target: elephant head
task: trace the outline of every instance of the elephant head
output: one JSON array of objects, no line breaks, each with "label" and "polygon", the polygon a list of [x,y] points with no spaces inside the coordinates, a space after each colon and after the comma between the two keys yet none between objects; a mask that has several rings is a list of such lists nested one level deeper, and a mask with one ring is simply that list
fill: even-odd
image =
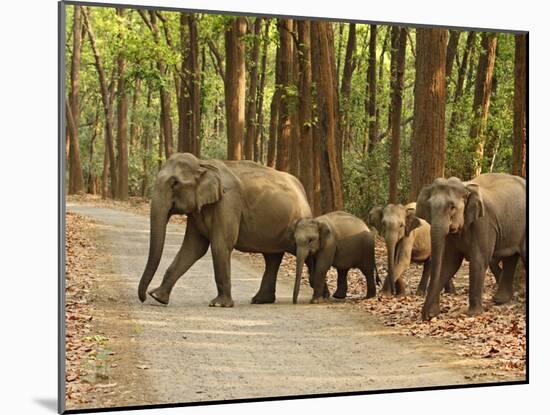
[{"label": "elephant head", "polygon": [[395,282],[394,269],[397,244],[405,237],[408,236],[413,230],[421,225],[420,221],[415,215],[414,207],[404,206],[400,204],[390,204],[383,208],[374,208],[368,218],[373,221],[373,226],[377,227],[381,235],[385,240],[388,258],[388,265],[389,287],[391,293],[395,293]]},{"label": "elephant head", "polygon": [[290,226],[288,230],[290,238],[296,244],[296,276],[293,294],[293,303],[296,304],[299,293],[302,272],[305,261],[309,255],[314,255],[324,248],[327,240],[332,232],[328,224],[314,219],[296,219]]},{"label": "elephant head", "polygon": [[143,302],[146,297],[146,291],[158,267],[162,254],[165,238],[167,222],[172,214],[191,214],[195,212],[200,212],[203,206],[215,203],[223,196],[220,173],[216,166],[200,160],[190,153],[176,153],[169,158],[159,172],[154,185],[150,209],[150,234],[149,253],[147,263],[139,284],[138,293],[139,299]]},{"label": "elephant head", "polygon": [[421,191],[417,200],[416,215],[424,219],[431,224],[432,263],[431,270],[431,281],[439,285],[437,293],[441,292],[441,285],[446,282],[439,279],[444,252],[445,242],[448,235],[458,235],[466,229],[479,218],[484,216],[485,209],[482,195],[478,185],[471,183],[464,183],[454,176],[448,179],[438,178],[430,185],[425,186]]}]

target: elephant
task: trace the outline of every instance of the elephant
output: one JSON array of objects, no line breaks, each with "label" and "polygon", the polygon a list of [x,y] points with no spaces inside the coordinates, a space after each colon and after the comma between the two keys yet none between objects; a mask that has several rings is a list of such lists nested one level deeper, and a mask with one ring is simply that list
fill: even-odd
[{"label": "elephant", "polygon": [[503,267],[494,299],[496,304],[507,303],[513,296],[513,276],[520,256],[526,268],[526,183],[524,178],[503,173],[487,173],[465,182],[455,177],[447,179],[438,178],[433,183],[422,188],[418,196],[416,214],[431,224],[432,263],[431,274],[428,290],[422,309],[422,318],[427,321],[440,313],[440,293],[442,285],[456,273],[465,257],[469,262],[469,302],[468,315],[475,315],[482,312],[482,294],[486,270],[492,260],[495,264],[502,260]]},{"label": "elephant", "polygon": [[365,223],[354,215],[341,211],[336,211],[314,218],[294,220],[289,229],[289,234],[296,247],[296,276],[293,294],[293,303],[297,303],[303,266],[307,258],[313,258],[313,277],[310,277],[310,283],[314,289],[311,303],[319,303],[320,299],[328,297],[328,291],[326,287],[326,275],[330,267],[334,266],[338,271],[337,288],[333,296],[337,298],[345,298],[347,294],[347,274],[350,268],[359,268],[366,277],[367,287],[367,298],[375,297],[376,289],[374,274],[375,264],[374,237]]},{"label": "elephant", "polygon": [[[401,275],[411,262],[422,263],[423,267],[422,277],[416,293],[424,296],[429,276],[431,251],[430,226],[426,221],[415,216],[416,203],[411,203],[404,206],[400,204],[389,204],[385,207],[379,206],[373,208],[369,213],[369,224],[376,228],[380,234],[385,240],[388,258],[388,273],[382,290],[383,294],[389,296],[393,294],[402,295],[406,294],[406,284]],[[446,287],[447,292],[454,292],[454,286],[451,279]]]},{"label": "elephant", "polygon": [[176,153],[171,155],[158,173],[152,194],[150,220],[150,239],[148,260],[139,284],[138,295],[142,303],[146,298],[146,291],[158,267],[162,254],[168,220],[172,214],[187,214],[187,224],[182,246],[164,276],[160,286],[149,292],[150,297],[163,304],[168,304],[171,291],[179,278],[211,248],[217,292],[217,296],[210,302],[210,306],[232,307],[234,303],[231,293],[231,254],[234,249],[245,252],[263,253],[265,263],[265,269],[259,290],[252,299],[252,303],[273,303],[275,299],[276,277],[284,252],[294,252],[294,246],[288,236],[287,227],[297,219],[307,218],[312,216],[303,186],[294,176],[251,161],[202,160],[189,153]]}]

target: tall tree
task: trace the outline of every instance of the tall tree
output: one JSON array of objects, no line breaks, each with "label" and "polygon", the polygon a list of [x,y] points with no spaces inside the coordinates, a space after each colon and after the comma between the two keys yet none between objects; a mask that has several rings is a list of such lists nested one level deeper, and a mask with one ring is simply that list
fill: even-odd
[{"label": "tall tree", "polygon": [[351,91],[351,81],[357,62],[355,55],[356,45],[356,23],[350,23],[348,33],[345,58],[340,91],[342,121],[341,125],[343,136],[342,140],[343,140],[345,146],[349,146],[350,135],[351,131],[351,121],[349,118],[351,107],[350,97]]},{"label": "tall tree", "polygon": [[401,129],[402,101],[402,97],[404,85],[404,79],[406,52],[407,29],[402,27],[393,26],[391,30],[391,96],[390,119],[389,131],[391,136],[390,176],[389,183],[389,203],[397,203],[397,192],[399,173],[400,143]]},{"label": "tall tree", "polygon": [[[117,149],[118,156],[117,163],[118,176],[117,185],[116,198],[120,200],[128,200],[128,107],[128,101],[126,92],[125,75],[126,62],[122,48],[117,57],[117,74],[118,78],[117,83]],[[124,9],[117,8],[116,13],[121,22],[124,18]],[[122,35],[123,31],[122,28],[119,35],[122,45],[124,40]]]},{"label": "tall tree", "polygon": [[312,66],[317,68],[313,73],[315,83],[317,87],[316,102],[316,111],[319,137],[321,144],[321,179],[326,180],[325,188],[321,183],[322,189],[321,201],[323,212],[343,209],[343,202],[342,185],[338,160],[337,123],[337,116],[335,110],[337,100],[335,82],[335,63],[334,49],[330,46],[331,32],[331,25],[326,22],[313,21],[311,25],[312,51],[316,50],[312,55]]},{"label": "tall tree", "polygon": [[280,109],[280,104],[282,92],[281,84],[282,74],[281,49],[280,45],[276,48],[275,71],[275,90],[272,96],[270,107],[269,141],[268,144],[267,161],[267,165],[271,167],[275,167],[276,161],[276,155],[278,136],[278,129]]},{"label": "tall tree", "polygon": [[298,119],[301,130],[300,153],[300,179],[306,192],[310,206],[314,207],[313,159],[313,133],[312,129],[313,125],[312,98],[311,90],[312,86],[311,53],[311,40],[310,21],[298,20],[298,26],[299,60],[300,71],[299,86],[299,110]]},{"label": "tall tree", "polygon": [[446,72],[445,70],[447,81],[447,85],[449,84],[452,73],[453,64],[456,56],[458,43],[460,38],[460,32],[455,30],[449,30],[450,34],[447,46],[446,59]]},{"label": "tall tree", "polygon": [[244,158],[250,160],[254,159],[254,146],[256,134],[256,117],[257,103],[258,77],[260,38],[260,34],[262,22],[262,18],[257,17],[254,22],[252,34],[253,36],[252,46],[250,55],[249,72],[249,84],[247,101],[246,106],[246,133],[244,145]]},{"label": "tall tree", "polygon": [[238,17],[231,20],[226,29],[225,34],[226,63],[225,66],[225,98],[227,131],[228,145],[227,158],[231,160],[240,160],[242,155],[242,143],[244,134],[245,120],[245,99],[246,79],[245,56],[245,47],[243,39],[246,33],[246,19],[242,17]]},{"label": "tall tree", "polygon": [[416,77],[414,97],[414,117],[413,134],[411,146],[412,152],[412,169],[411,200],[416,200],[418,194],[423,186],[432,182],[435,178],[443,176],[445,156],[444,150],[446,85],[445,80],[446,50],[448,34],[448,30],[417,28],[416,33]]},{"label": "tall tree", "polygon": [[101,56],[97,44],[94,31],[93,32],[87,8],[82,7],[82,13],[83,19],[87,30],[88,36],[93,53],[95,66],[98,73],[101,95],[103,106],[105,122],[105,147],[107,155],[104,165],[103,186],[103,196],[106,196],[106,171],[107,164],[109,169],[110,183],[110,194],[114,199],[117,186],[117,172],[114,146],[113,125],[113,117],[112,104],[113,100],[111,91],[115,91],[113,87],[110,92]]},{"label": "tall tree", "polygon": [[377,34],[377,25],[370,25],[369,53],[368,57],[367,80],[367,89],[366,112],[368,119],[368,135],[365,140],[364,147],[364,152],[367,152],[375,142],[378,134],[376,120],[376,98],[377,94],[376,73],[376,56]]},{"label": "tall tree", "polygon": [[452,134],[459,121],[460,113],[457,105],[461,98],[463,94],[464,84],[469,58],[473,51],[474,46],[476,37],[476,33],[472,31],[469,31],[460,66],[458,72],[456,85],[455,92],[453,100],[453,109],[451,115],[451,119],[449,125],[449,132]]},{"label": "tall tree", "polygon": [[[72,122],[68,121],[69,151],[69,194],[79,193],[84,191],[84,182],[79,151],[79,135],[80,105],[80,73],[82,32],[81,15],[81,6],[74,6],[73,23],[73,51],[71,59],[70,79],[69,108],[67,112],[67,118],[72,117]],[[73,128],[70,128],[72,124]]]},{"label": "tall tree", "polygon": [[477,69],[473,108],[474,118],[470,130],[470,137],[474,146],[474,157],[470,172],[471,177],[478,176],[481,172],[486,136],[487,118],[488,118],[492,87],[494,69],[496,57],[497,35],[492,33],[484,32],[481,39],[481,45],[482,49],[480,55]]},{"label": "tall tree", "polygon": [[527,132],[526,117],[527,95],[527,34],[517,34],[515,37],[515,53],[514,76],[514,128],[513,163],[512,173],[521,176],[525,178],[527,174],[526,167],[526,148]]},{"label": "tall tree", "polygon": [[291,114],[293,101],[292,90],[293,58],[293,41],[291,33],[293,27],[293,23],[292,19],[278,19],[278,27],[280,39],[281,77],[281,88],[282,92],[281,96],[277,140],[277,145],[276,168],[282,171],[290,171],[290,166],[291,127]]},{"label": "tall tree", "polygon": [[196,15],[192,13],[187,16],[187,22],[189,34],[189,51],[187,60],[187,64],[189,93],[189,105],[190,109],[189,113],[190,137],[190,151],[200,158],[200,150],[201,144],[200,140],[201,126],[200,88],[200,82],[199,49],[199,41],[197,19]]},{"label": "tall tree", "polygon": [[268,53],[269,34],[270,24],[270,20],[266,19],[264,26],[264,33],[262,41],[261,68],[260,70],[259,83],[257,94],[257,107],[256,112],[257,116],[256,125],[256,132],[254,148],[254,161],[264,162],[264,142],[265,138],[264,129],[264,113],[263,108],[264,102],[266,73]]}]

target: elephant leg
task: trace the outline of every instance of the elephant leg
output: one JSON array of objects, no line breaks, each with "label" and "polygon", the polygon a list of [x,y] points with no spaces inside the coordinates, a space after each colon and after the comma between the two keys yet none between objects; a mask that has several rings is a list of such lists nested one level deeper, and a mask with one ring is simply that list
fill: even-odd
[{"label": "elephant leg", "polygon": [[313,281],[314,269],[315,263],[314,256],[310,255],[306,258],[305,262],[308,270],[308,280],[311,288],[313,288]]},{"label": "elephant leg", "polygon": [[497,284],[500,282],[500,279],[502,275],[502,270],[500,266],[500,259],[492,259],[489,263],[489,268],[494,276]]},{"label": "elephant leg", "polygon": [[494,297],[495,304],[503,304],[511,300],[513,295],[513,281],[516,269],[517,263],[519,259],[519,255],[518,254],[508,257],[502,258],[503,268],[501,276],[499,280],[497,291]]},{"label": "elephant leg", "polygon": [[456,294],[456,289],[453,280],[453,279],[451,276],[445,284],[444,288],[444,292],[450,294]]},{"label": "elephant leg", "polygon": [[426,297],[422,311],[422,316],[424,320],[437,316],[440,312],[440,294],[446,282],[454,276],[462,264],[463,255],[454,248],[446,245],[444,253],[443,260],[441,266],[440,277],[440,281],[434,281],[430,278],[427,297]]},{"label": "elephant leg", "polygon": [[211,247],[213,260],[215,280],[218,294],[215,298],[211,300],[209,306],[233,307],[234,303],[231,294],[231,256],[233,248],[232,246],[227,246],[226,240],[218,240],[216,241],[212,241]]},{"label": "elephant leg", "polygon": [[402,296],[406,295],[407,290],[406,286],[407,287],[406,283],[403,277],[399,277],[396,281],[396,295],[398,296]]},{"label": "elephant leg", "polygon": [[329,297],[327,297],[328,288],[326,282],[326,275],[331,265],[328,261],[321,259],[317,259],[315,266],[315,271],[313,281],[314,284],[313,289],[313,295],[311,301],[314,304],[319,303],[321,298],[325,299]]},{"label": "elephant leg", "polygon": [[[361,271],[364,275],[366,279],[367,291],[366,298],[372,298],[376,296],[376,287],[374,275],[374,263],[367,261],[367,264],[363,264],[360,268]],[[388,280],[388,278],[385,279]]]},{"label": "elephant leg", "polygon": [[347,276],[349,269],[338,269],[337,288],[333,295],[334,298],[343,299],[346,297],[347,293],[348,286],[347,283]]},{"label": "elephant leg", "polygon": [[423,296],[425,295],[427,286],[429,280],[431,264],[431,259],[426,259],[428,260],[424,261],[423,268],[422,276],[416,292],[416,295],[424,297]]},{"label": "elephant leg", "polygon": [[275,254],[263,254],[266,266],[262,279],[259,291],[256,294],[252,299],[251,303],[256,304],[275,303],[275,296],[276,282],[278,270],[282,260],[284,253],[277,253]]},{"label": "elephant leg", "polygon": [[482,302],[482,298],[485,276],[489,263],[488,259],[484,257],[482,253],[478,250],[476,250],[477,253],[470,258],[469,281],[469,302],[468,315],[476,315],[483,312]]},{"label": "elephant leg", "polygon": [[149,295],[157,301],[165,305],[169,303],[169,297],[174,286],[180,277],[199,259],[204,256],[208,249],[209,243],[207,239],[200,235],[194,226],[192,221],[189,221],[187,227],[184,239],[181,247],[173,261],[166,271],[160,286],[153,290],[149,291]]}]

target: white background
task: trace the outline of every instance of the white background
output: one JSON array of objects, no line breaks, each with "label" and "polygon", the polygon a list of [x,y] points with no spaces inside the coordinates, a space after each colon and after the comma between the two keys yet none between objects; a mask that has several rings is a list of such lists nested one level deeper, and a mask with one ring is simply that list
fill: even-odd
[{"label": "white background", "polygon": [[[12,0],[3,2],[0,29],[0,109],[0,192],[1,277],[2,281],[0,352],[1,413],[53,414],[56,406],[57,360],[57,51],[57,5],[55,0]],[[359,1],[281,0],[264,2],[239,0],[163,1],[135,1],[142,4],[195,8],[402,22],[530,30],[530,257],[530,385],[350,397],[141,411],[166,414],[275,413],[290,411],[384,413],[388,412],[464,414],[486,411],[492,414],[529,412],[547,406],[549,366],[548,359],[548,273],[544,264],[547,254],[548,221],[544,214],[549,190],[547,179],[549,96],[549,14],[542,2],[481,0],[441,1],[385,0]]]}]

